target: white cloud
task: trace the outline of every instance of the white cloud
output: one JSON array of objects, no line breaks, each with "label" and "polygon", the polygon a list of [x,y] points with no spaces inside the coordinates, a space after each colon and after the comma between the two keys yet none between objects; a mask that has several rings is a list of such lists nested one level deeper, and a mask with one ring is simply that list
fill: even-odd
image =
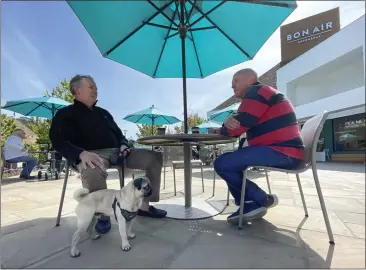
[{"label": "white cloud", "polygon": [[[46,84],[43,81],[38,75],[34,69],[30,66],[21,62],[21,60],[17,58],[12,54],[3,48],[3,52],[2,53],[3,59],[9,63],[9,71],[10,78],[5,78],[14,84],[10,86],[15,88],[13,89],[3,89],[3,93],[16,94],[16,96],[21,96],[25,97],[36,96],[42,95],[47,88]],[[15,97],[15,95],[11,96]]]}]

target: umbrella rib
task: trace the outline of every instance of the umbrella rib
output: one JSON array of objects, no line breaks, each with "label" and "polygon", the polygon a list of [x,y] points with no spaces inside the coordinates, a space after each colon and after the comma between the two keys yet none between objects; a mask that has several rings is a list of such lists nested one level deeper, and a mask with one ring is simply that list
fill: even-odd
[{"label": "umbrella rib", "polygon": [[209,27],[205,27],[193,28],[194,29],[190,28],[189,31],[193,32],[194,31],[206,30],[215,29],[217,28],[214,26],[207,26]]},{"label": "umbrella rib", "polygon": [[[194,39],[194,37],[192,32],[191,30],[192,41],[194,49],[194,50],[196,57],[200,72],[201,79],[202,77],[203,79],[203,74],[201,65],[198,55],[196,45]],[[186,14],[187,12],[186,7],[184,4],[184,8]],[[187,23],[190,29],[190,25],[189,20]]]},{"label": "umbrella rib", "polygon": [[103,55],[103,56],[107,56],[122,44],[137,32],[143,27],[145,26],[147,22],[149,22],[162,12],[165,8],[169,6],[174,0],[172,0],[166,4],[162,7],[160,9],[153,4],[151,2],[150,4],[154,5],[157,10],[157,12],[155,13],[145,21],[138,27],[134,30],[131,32],[119,42],[104,54]]},{"label": "umbrella rib", "polygon": [[255,4],[262,5],[272,6],[283,7],[292,8],[296,8],[297,6],[296,1],[294,4],[280,3],[276,2],[272,2],[260,0],[231,0],[229,1],[236,2]]},{"label": "umbrella rib", "polygon": [[[203,19],[208,15],[224,4],[227,0],[222,0],[222,2],[221,2],[210,10],[205,14],[202,12],[200,12],[202,16],[193,22],[192,21],[191,27],[193,26]],[[192,6],[192,9],[195,8],[199,11],[198,7],[195,4],[188,0]]]},{"label": "umbrella rib", "polygon": [[[176,10],[175,10],[176,12],[179,8],[178,7],[178,3],[179,2],[175,1]],[[179,12],[177,13],[179,21],[180,23],[181,20],[181,16]],[[174,17],[173,18],[174,20]]]},{"label": "umbrella rib", "polygon": [[28,100],[27,102],[23,102],[11,105],[8,106],[4,106],[1,108],[5,109],[10,108],[16,106],[22,105],[30,102]]},{"label": "umbrella rib", "polygon": [[179,32],[176,32],[176,33],[169,35],[165,38],[166,40],[175,36],[179,35]]},{"label": "umbrella rib", "polygon": [[178,28],[174,28],[170,26],[170,27],[164,25],[152,23],[151,22],[147,22],[144,24],[157,27],[166,29],[171,30],[178,30]]},{"label": "umbrella rib", "polygon": [[[159,57],[156,67],[154,71],[153,77],[155,77],[163,54],[167,41],[171,28],[168,31],[161,51]],[[173,20],[176,14],[177,10],[175,10],[173,16]],[[172,21],[170,24],[170,28],[172,26]]]},{"label": "umbrella rib", "polygon": [[[154,8],[158,10],[158,14],[159,13],[162,15],[177,27],[179,27],[178,24],[177,25],[174,21],[174,17],[173,19],[169,18],[170,17],[163,12],[163,10],[167,7],[163,6],[165,7],[162,9],[155,5],[151,0],[147,0],[150,5],[154,7]],[[168,5],[169,6],[173,1],[170,1]]]},{"label": "umbrella rib", "polygon": [[[254,58],[252,57],[243,49],[232,39],[219,27],[218,28],[217,24],[212,21],[207,15],[207,12],[206,14],[199,8],[195,6],[195,7],[199,13],[201,13],[212,25],[216,27],[216,29],[228,39],[234,45],[244,54],[250,59],[250,60]],[[189,2],[192,4],[191,0],[186,0]]]},{"label": "umbrella rib", "polygon": [[188,24],[190,18],[194,9],[194,7],[196,4],[197,0],[194,0],[192,8],[191,8],[189,13],[186,19],[185,25],[186,24]]},{"label": "umbrella rib", "polygon": [[28,116],[37,109],[42,106],[43,103],[40,104],[36,103],[34,104],[38,104],[38,106],[34,108],[29,112],[25,115]]}]

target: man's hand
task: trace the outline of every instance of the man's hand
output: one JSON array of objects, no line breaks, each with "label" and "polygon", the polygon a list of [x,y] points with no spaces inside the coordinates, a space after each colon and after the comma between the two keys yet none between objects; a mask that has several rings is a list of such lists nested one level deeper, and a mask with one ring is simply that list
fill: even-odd
[{"label": "man's hand", "polygon": [[240,127],[240,122],[237,120],[232,116],[231,116],[225,120],[224,125],[229,129],[234,130]]},{"label": "man's hand", "polygon": [[130,148],[128,146],[124,145],[123,144],[120,148],[120,152],[125,158],[130,152]]},{"label": "man's hand", "polygon": [[96,167],[94,165],[98,166],[100,169],[105,170],[105,167],[103,161],[97,154],[85,151],[83,151],[80,155],[79,157],[81,161],[82,165],[84,169],[87,169],[87,165],[88,166],[93,169]]}]

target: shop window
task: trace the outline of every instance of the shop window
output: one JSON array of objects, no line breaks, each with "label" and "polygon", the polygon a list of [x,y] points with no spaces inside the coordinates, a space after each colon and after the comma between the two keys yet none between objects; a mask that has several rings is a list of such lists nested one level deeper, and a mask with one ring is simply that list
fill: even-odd
[{"label": "shop window", "polygon": [[[319,152],[323,152],[325,148],[324,140],[325,142],[324,128],[323,128],[319,136],[319,138],[317,144],[317,150],[315,151]],[[304,124],[301,124],[300,127],[300,129],[302,129]]]},{"label": "shop window", "polygon": [[365,132],[366,132],[365,126],[366,122],[365,117],[365,113],[354,115],[339,118],[333,120],[334,142],[334,152],[345,151],[362,151],[366,150]]}]

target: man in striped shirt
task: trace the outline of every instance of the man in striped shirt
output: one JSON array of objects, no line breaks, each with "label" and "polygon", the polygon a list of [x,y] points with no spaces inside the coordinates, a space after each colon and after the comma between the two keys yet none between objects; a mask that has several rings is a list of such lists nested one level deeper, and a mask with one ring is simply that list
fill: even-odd
[{"label": "man in striped shirt", "polygon": [[[227,183],[229,189],[235,200],[236,205],[240,205],[243,171],[249,166],[267,166],[285,169],[293,169],[297,167],[303,158],[304,147],[294,109],[289,100],[282,94],[275,89],[269,86],[261,84],[258,80],[256,72],[250,69],[244,69],[239,71],[233,76],[232,85],[233,90],[236,97],[241,100],[241,104],[238,109],[237,113],[228,118],[223,125],[216,133],[236,137],[246,133],[248,146],[233,152],[224,154],[218,157],[214,164],[215,170]],[[244,220],[248,221],[251,220],[261,218],[267,213],[267,209],[273,207],[278,204],[278,199],[276,195],[269,195],[255,184],[248,179],[246,185],[244,211]],[[239,209],[227,218],[230,223],[237,223],[239,218]]]}]

